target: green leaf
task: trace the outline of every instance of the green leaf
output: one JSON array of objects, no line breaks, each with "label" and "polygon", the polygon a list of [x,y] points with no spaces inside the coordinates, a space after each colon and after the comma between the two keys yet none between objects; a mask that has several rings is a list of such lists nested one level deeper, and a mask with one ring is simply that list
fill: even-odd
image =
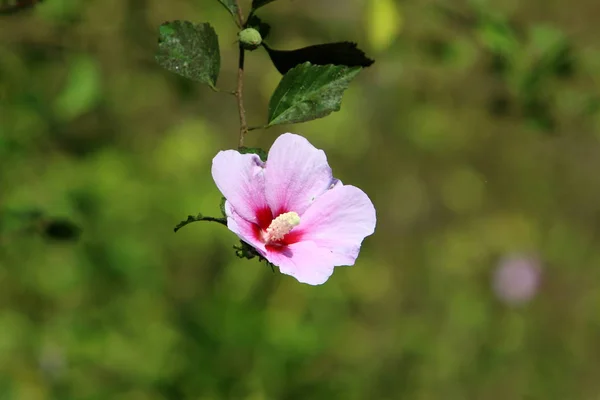
[{"label": "green leaf", "polygon": [[253,0],[252,3],[252,10],[255,10],[274,1],[276,0]]},{"label": "green leaf", "polygon": [[272,270],[274,273],[274,264],[271,263],[258,252],[255,248],[248,244],[240,240],[240,246],[234,245],[233,247],[235,250],[236,256],[240,258],[245,258],[250,260],[257,257],[260,262],[264,261]]},{"label": "green leaf", "polygon": [[348,86],[351,80],[361,71],[362,67],[354,67],[327,65],[313,65],[309,63],[303,63],[290,70],[284,75],[269,102],[268,121],[269,126],[280,124],[304,122],[320,118],[340,109],[343,92]]},{"label": "green leaf", "polygon": [[357,44],[352,42],[337,42],[314,45],[294,50],[276,50],[271,48],[264,42],[263,46],[268,53],[276,69],[283,75],[297,65],[308,62],[314,65],[326,65],[330,64],[337,65],[344,65],[350,67],[360,66],[367,67],[373,64],[374,60],[368,58],[363,51],[357,48]]},{"label": "green leaf", "polygon": [[194,24],[188,21],[178,21],[166,22],[159,27],[159,47],[156,57],[158,64],[170,71],[192,80],[205,83],[215,89],[220,67],[220,56],[218,38],[212,26],[208,23]]},{"label": "green leaf", "polygon": [[264,150],[260,148],[240,147],[238,150],[239,153],[244,154],[254,154],[258,155],[261,160],[261,161],[266,162],[267,160],[267,152]]},{"label": "green leaf", "polygon": [[219,1],[232,15],[232,16],[236,17],[238,8],[236,3],[235,0],[219,0]]}]

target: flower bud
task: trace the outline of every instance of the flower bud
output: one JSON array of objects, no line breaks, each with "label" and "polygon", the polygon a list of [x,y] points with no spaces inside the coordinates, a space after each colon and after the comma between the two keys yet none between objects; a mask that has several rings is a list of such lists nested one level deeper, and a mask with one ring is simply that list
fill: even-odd
[{"label": "flower bud", "polygon": [[260,34],[256,29],[252,28],[246,28],[238,33],[239,40],[242,47],[246,50],[254,50],[259,47],[262,42],[262,38]]}]

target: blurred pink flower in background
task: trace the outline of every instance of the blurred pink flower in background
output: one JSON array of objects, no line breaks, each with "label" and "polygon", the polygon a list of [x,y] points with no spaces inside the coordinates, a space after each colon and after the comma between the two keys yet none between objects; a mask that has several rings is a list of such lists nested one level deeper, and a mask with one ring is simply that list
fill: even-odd
[{"label": "blurred pink flower in background", "polygon": [[358,256],[363,239],[373,233],[376,225],[376,215],[374,207],[367,195],[357,187],[346,185],[333,177],[324,152],[316,148],[301,136],[287,133],[278,137],[269,151],[267,162],[263,162],[256,154],[241,154],[235,150],[220,151],[213,160],[212,173],[216,185],[227,200],[225,206],[228,228],[242,240],[252,246],[267,260],[278,267],[282,273],[293,276],[300,282],[315,285],[324,283],[332,274],[335,266],[353,265]]},{"label": "blurred pink flower in background", "polygon": [[541,268],[539,260],[533,256],[520,254],[514,254],[501,259],[494,273],[492,285],[496,296],[503,302],[513,305],[522,304],[531,300],[535,295],[539,287],[541,276]]}]

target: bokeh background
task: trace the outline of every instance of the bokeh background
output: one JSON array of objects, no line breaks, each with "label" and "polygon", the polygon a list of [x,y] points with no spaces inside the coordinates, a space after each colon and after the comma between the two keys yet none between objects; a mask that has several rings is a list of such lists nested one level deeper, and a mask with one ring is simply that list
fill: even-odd
[{"label": "bokeh background", "polygon": [[[376,234],[366,239],[355,267],[340,267],[324,286],[310,287],[271,270],[263,263],[235,258],[236,237],[219,224],[194,223],[173,234],[173,226],[190,214],[219,215],[220,195],[210,177],[211,158],[220,150],[237,146],[238,117],[234,98],[166,72],[154,63],[158,25],[178,18],[212,23],[219,35],[223,63],[218,87],[233,90],[237,52],[235,24],[218,0],[47,0],[27,10],[0,16],[0,399],[32,400],[45,399],[374,399],[591,400],[600,398],[600,189],[599,6],[597,1],[501,0],[475,1],[417,0],[277,0],[257,14],[272,25],[271,46],[280,50],[339,40],[355,40],[377,63],[362,72],[345,94],[341,111],[313,122],[250,132],[246,145],[266,148],[285,130],[301,134],[326,151],[336,176],[367,191],[378,210]],[[246,103],[250,125],[265,123],[268,98],[281,78],[261,48],[247,56]],[[17,0],[2,0],[4,8]]]}]

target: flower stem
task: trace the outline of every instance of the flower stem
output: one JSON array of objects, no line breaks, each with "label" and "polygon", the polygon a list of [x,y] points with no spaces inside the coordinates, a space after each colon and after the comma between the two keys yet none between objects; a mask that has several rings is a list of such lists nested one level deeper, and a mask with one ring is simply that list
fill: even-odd
[{"label": "flower stem", "polygon": [[[238,67],[236,96],[237,100],[240,122],[239,147],[243,147],[245,135],[248,133],[248,129],[243,101],[243,84],[244,64],[245,52],[240,43],[239,50],[239,56]],[[237,22],[241,29],[244,25],[244,20],[240,4],[240,0],[235,0],[237,8]]]}]

